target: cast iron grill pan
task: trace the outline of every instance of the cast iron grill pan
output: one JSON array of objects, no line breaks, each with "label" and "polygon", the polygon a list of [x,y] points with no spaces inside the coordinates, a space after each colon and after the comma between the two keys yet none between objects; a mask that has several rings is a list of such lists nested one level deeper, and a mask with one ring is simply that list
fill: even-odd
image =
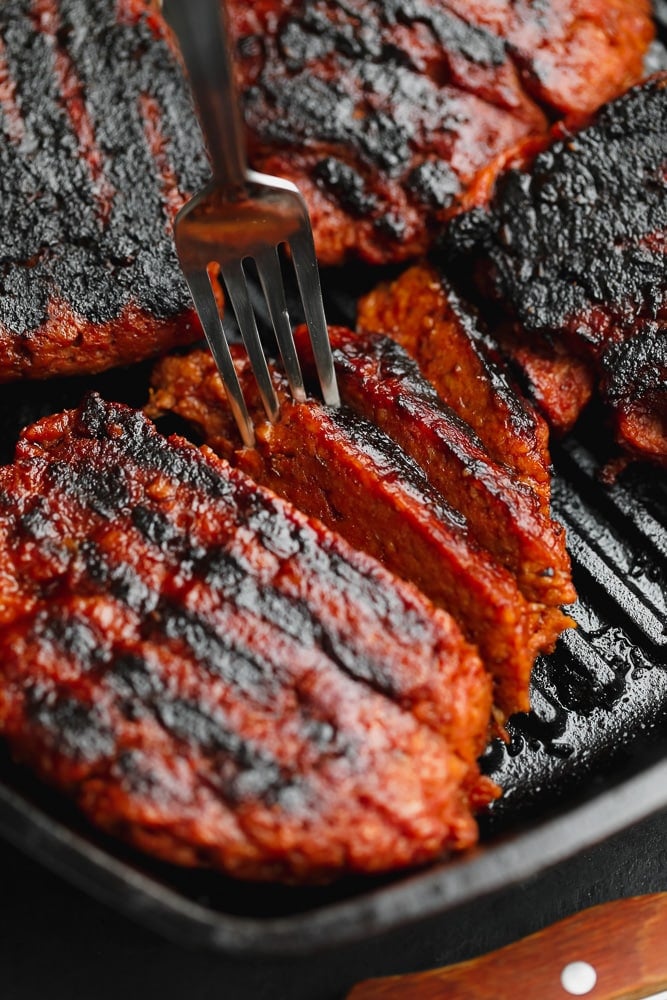
[{"label": "cast iron grill pan", "polygon": [[[158,862],[104,836],[89,825],[66,800],[37,781],[0,749],[0,831],[19,847],[115,907],[179,941],[215,947],[237,955],[303,954],[334,946],[442,912],[532,874],[667,804],[667,760],[662,760],[667,712],[667,576],[667,474],[645,466],[630,467],[611,488],[601,484],[596,473],[608,457],[603,443],[611,438],[598,414],[590,411],[575,434],[553,448],[555,471],[553,502],[555,514],[566,525],[579,601],[570,611],[580,627],[563,635],[554,654],[538,659],[532,679],[532,711],[509,720],[509,743],[493,742],[484,756],[483,767],[506,791],[482,822],[482,845],[473,854],[416,872],[377,879],[347,879],[327,888],[291,888],[240,883],[214,873],[184,870]],[[45,414],[76,405],[91,387],[109,398],[140,406],[146,401],[150,363],[98,376],[2,386],[0,402],[0,460],[11,461],[19,428]],[[327,315],[331,322],[352,323],[357,296],[386,275],[348,270],[326,278]],[[185,430],[170,420],[162,430]]]}]

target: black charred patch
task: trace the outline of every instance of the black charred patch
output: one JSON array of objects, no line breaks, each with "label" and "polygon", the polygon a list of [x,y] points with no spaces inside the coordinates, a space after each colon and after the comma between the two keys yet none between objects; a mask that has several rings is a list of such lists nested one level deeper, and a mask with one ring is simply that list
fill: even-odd
[{"label": "black charred patch", "polygon": [[453,169],[443,160],[426,160],[414,168],[407,177],[407,188],[420,203],[430,208],[439,209],[446,208],[461,189],[461,184]]},{"label": "black charred patch", "polygon": [[[78,314],[97,324],[113,320],[131,301],[158,317],[169,317],[187,308],[189,297],[176,258],[161,189],[162,181],[147,142],[140,106],[141,96],[153,98],[161,110],[160,126],[168,146],[169,158],[181,192],[195,191],[208,177],[207,161],[181,69],[165,41],[156,37],[145,19],[134,25],[118,23],[112,0],[59,0],[60,30],[54,39],[35,28],[30,0],[5,0],[0,7],[0,33],[25,137],[18,143],[0,117],[0,169],[3,195],[0,201],[0,313],[6,326],[16,335],[27,335],[45,322],[51,301],[64,300]],[[107,217],[99,215],[98,185],[82,155],[60,92],[55,62],[62,48],[82,87],[103,164],[104,181],[113,193]]]},{"label": "black charred patch", "polygon": [[607,399],[613,404],[639,400],[646,394],[658,391],[662,396],[667,396],[667,328],[654,324],[647,324],[639,329],[634,337],[618,343],[611,344],[603,354],[601,365]]},{"label": "black charred patch", "polygon": [[[485,29],[470,24],[449,10],[421,0],[378,0],[364,4],[363,18],[354,7],[343,2],[301,4],[284,17],[274,39],[265,39],[265,68],[257,82],[244,93],[248,123],[261,142],[301,146],[313,142],[339,145],[354,152],[354,156],[394,177],[402,173],[411,163],[415,113],[438,113],[444,124],[450,115],[438,87],[411,60],[409,51],[399,51],[386,40],[387,33],[397,24],[411,26],[418,23],[426,27],[446,51],[453,52],[476,65],[498,68],[509,61],[504,41]],[[325,77],[312,72],[313,64],[335,65],[339,71]],[[343,184],[342,197],[350,200],[350,184]],[[391,111],[400,107],[400,115]],[[321,175],[317,181],[327,183]]]},{"label": "black charred patch", "polygon": [[364,216],[376,210],[378,206],[378,200],[376,196],[367,190],[362,176],[352,167],[333,157],[328,157],[319,162],[314,169],[314,177],[322,190],[335,196],[338,201],[345,209],[358,216]]},{"label": "black charred patch", "polygon": [[45,733],[61,753],[75,760],[91,762],[113,755],[115,747],[115,737],[103,711],[97,706],[86,704],[58,690],[35,687],[26,692],[26,707],[28,718]]},{"label": "black charred patch", "polygon": [[666,283],[664,236],[667,226],[667,77],[663,75],[631,89],[626,95],[604,107],[591,126],[550,146],[527,171],[510,171],[500,179],[489,212],[479,209],[453,219],[443,242],[445,257],[462,273],[483,266],[486,286],[505,304],[525,330],[547,336],[565,330],[596,351],[598,334],[593,311],[600,308],[615,325],[628,328],[639,319],[655,319],[665,307]]}]

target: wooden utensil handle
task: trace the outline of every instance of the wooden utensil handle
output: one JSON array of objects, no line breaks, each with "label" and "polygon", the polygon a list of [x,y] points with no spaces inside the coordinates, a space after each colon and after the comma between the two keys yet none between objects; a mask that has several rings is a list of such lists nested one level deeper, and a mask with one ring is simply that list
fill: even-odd
[{"label": "wooden utensil handle", "polygon": [[626,899],[593,907],[506,947],[471,961],[423,973],[367,981],[357,985],[348,996],[348,1000],[473,1000],[566,1000],[574,996],[583,996],[590,1000],[638,1000],[667,988],[667,892]]}]

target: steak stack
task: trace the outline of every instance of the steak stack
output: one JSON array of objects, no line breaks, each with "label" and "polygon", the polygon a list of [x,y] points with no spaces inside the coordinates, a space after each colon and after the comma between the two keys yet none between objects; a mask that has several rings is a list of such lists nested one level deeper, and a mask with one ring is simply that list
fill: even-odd
[{"label": "steak stack", "polygon": [[475,760],[484,744],[491,706],[489,677],[451,618],[373,560],[221,460],[178,438],[164,439],[142,414],[91,395],[79,409],[44,419],[22,434],[14,464],[0,470],[0,731],[17,757],[70,796],[97,825],[162,858],[186,865],[212,865],[243,878],[307,881],[327,879],[343,871],[372,872],[425,862],[449,848],[466,848],[477,838],[471,807],[488,800],[494,789],[479,774]]},{"label": "steak stack", "polygon": [[569,623],[559,606],[574,599],[562,530],[550,518],[535,490],[521,482],[509,467],[492,459],[473,430],[443,403],[400,346],[385,337],[359,337],[344,329],[330,330],[344,407],[337,412],[312,400],[298,404],[291,399],[281,374],[272,372],[281,397],[281,416],[275,424],[266,423],[248,362],[241,350],[235,352],[236,369],[257,426],[257,448],[242,449],[215,366],[207,351],[164,360],[157,366],[150,412],[155,415],[170,410],[194,424],[209,444],[248,474],[342,534],[351,544],[373,555],[399,575],[417,584],[432,601],[454,615],[468,638],[475,642],[495,682],[495,702],[503,715],[528,708],[528,681],[536,654],[553,648],[556,637]]}]

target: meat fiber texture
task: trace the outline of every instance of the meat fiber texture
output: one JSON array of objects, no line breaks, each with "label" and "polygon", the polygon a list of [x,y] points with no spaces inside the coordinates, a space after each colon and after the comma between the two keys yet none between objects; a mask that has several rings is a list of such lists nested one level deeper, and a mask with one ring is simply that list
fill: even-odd
[{"label": "meat fiber texture", "polygon": [[501,716],[529,708],[528,683],[536,653],[552,649],[558,634],[571,623],[559,606],[574,599],[562,530],[544,515],[534,493],[488,456],[474,431],[443,405],[402,349],[386,337],[360,338],[345,329],[330,329],[344,407],[337,411],[313,401],[294,403],[278,370],[272,372],[281,400],[281,417],[273,424],[266,422],[248,362],[240,349],[233,352],[238,375],[256,425],[256,448],[242,448],[214,363],[206,351],[162,360],[156,368],[150,413],[174,412],[192,423],[214,449],[251,476],[344,535],[351,544],[373,555],[392,571],[416,584],[433,602],[455,616],[468,639],[475,643],[494,681],[494,700]]},{"label": "meat fiber texture", "polygon": [[0,6],[0,380],[97,371],[144,358],[170,347],[198,339],[202,334],[173,248],[172,219],[187,197],[204,183],[210,171],[181,67],[165,24],[151,4],[135,0],[4,0]]},{"label": "meat fiber texture", "polygon": [[76,410],[46,418],[23,432],[13,465],[0,469],[0,732],[16,757],[73,798],[93,823],[162,859],[184,865],[214,866],[242,878],[316,882],[347,872],[375,872],[419,864],[476,842],[477,828],[470,809],[494,796],[493,786],[478,774],[476,759],[485,742],[491,702],[490,684],[478,658],[451,618],[370,558],[218,458],[176,437],[164,439],[143,414],[92,395]]},{"label": "meat fiber texture", "polygon": [[604,107],[587,127],[561,137],[524,169],[513,169],[498,179],[490,204],[456,217],[448,227],[442,243],[444,266],[460,277],[478,295],[493,303],[497,317],[499,303],[506,319],[496,330],[504,349],[524,372],[534,398],[555,430],[568,431],[593,393],[603,399],[620,445],[631,456],[667,464],[667,276],[665,245],[667,234],[667,74],[661,72]]},{"label": "meat fiber texture", "polygon": [[230,8],[249,135],[251,162],[256,168],[290,178],[302,189],[310,208],[320,262],[333,265],[354,254],[374,263],[406,259],[426,250],[443,217],[448,216],[478,174],[508,156],[516,144],[546,133],[554,116],[582,116],[642,78],[643,58],[654,35],[649,0],[547,0],[538,4],[525,0],[344,0],[263,0],[250,4],[243,0],[231,0]]}]

